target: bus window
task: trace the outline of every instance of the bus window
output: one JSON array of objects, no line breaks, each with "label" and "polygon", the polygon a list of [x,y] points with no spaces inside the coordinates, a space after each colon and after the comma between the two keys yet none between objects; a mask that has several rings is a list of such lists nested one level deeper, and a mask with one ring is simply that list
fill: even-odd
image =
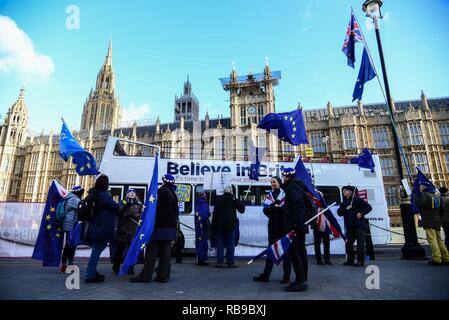
[{"label": "bus window", "polygon": [[114,156],[140,157],[155,157],[157,152],[157,148],[135,142],[117,140],[114,150]]},{"label": "bus window", "polygon": [[110,187],[110,191],[114,201],[118,203],[123,199],[124,186],[117,186],[111,185]]},{"label": "bus window", "polygon": [[341,192],[339,188],[335,186],[317,186],[317,190],[323,193],[324,198],[327,204],[331,204],[331,203],[335,202],[338,204],[342,203],[341,202]]},{"label": "bus window", "polygon": [[178,198],[179,212],[185,214],[190,214],[192,211],[192,185],[188,184],[176,184],[176,191],[175,191]]},{"label": "bus window", "polygon": [[[268,193],[271,188],[268,186],[251,186],[251,188],[248,187],[250,186],[239,186],[238,189],[238,199],[243,202],[248,206],[259,206],[263,205],[263,203]],[[245,195],[248,194],[247,196]],[[245,199],[246,196],[246,201]]]}]

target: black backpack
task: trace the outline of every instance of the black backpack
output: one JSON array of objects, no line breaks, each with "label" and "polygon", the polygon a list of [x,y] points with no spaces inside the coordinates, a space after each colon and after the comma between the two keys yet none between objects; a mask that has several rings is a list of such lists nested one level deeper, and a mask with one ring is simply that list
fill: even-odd
[{"label": "black backpack", "polygon": [[79,222],[80,221],[90,221],[94,218],[95,214],[95,200],[93,195],[88,195],[88,196],[80,201],[78,205],[78,209],[77,213]]}]

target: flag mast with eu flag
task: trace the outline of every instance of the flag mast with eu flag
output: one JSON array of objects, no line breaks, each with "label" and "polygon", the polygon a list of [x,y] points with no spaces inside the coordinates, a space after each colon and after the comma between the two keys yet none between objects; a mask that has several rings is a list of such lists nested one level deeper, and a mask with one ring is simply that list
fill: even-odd
[{"label": "flag mast with eu flag", "polygon": [[78,175],[82,176],[87,175],[98,175],[99,173],[96,167],[96,162],[95,158],[91,154],[81,147],[71,133],[64,120],[61,118],[63,122],[60,135],[59,148],[59,153],[61,158],[66,162],[68,161],[69,157],[72,157],[72,161],[75,166],[75,169]]},{"label": "flag mast with eu flag", "polygon": [[128,251],[121,269],[119,275],[124,275],[128,273],[129,268],[133,266],[137,263],[139,255],[145,248],[151,238],[154,227],[157,203],[158,183],[158,155],[156,155],[152,178],[148,189],[143,212],[138,223],[138,227],[131,245]]},{"label": "flag mast with eu flag", "polygon": [[363,52],[361,64],[359,72],[353,93],[353,102],[357,99],[361,100],[362,98],[365,83],[371,80],[377,76],[368,53],[365,45]]},{"label": "flag mast with eu flag", "polygon": [[43,266],[59,267],[63,243],[63,233],[61,227],[62,227],[56,220],[56,211],[57,205],[67,197],[68,191],[64,188],[55,180],[53,180],[49,188],[38,235],[33,252],[32,257],[34,259],[41,260]]},{"label": "flag mast with eu flag", "polygon": [[364,148],[360,154],[357,157],[350,159],[350,163],[353,164],[358,164],[359,168],[370,169],[373,174],[374,172],[375,164],[372,155],[369,151],[368,148]]},{"label": "flag mast with eu flag", "polygon": [[307,136],[302,112],[302,108],[298,108],[298,109],[291,112],[281,113],[270,113],[265,116],[260,122],[257,127],[264,129],[270,132],[272,131],[276,134],[278,138],[293,145],[308,144],[308,140]]},{"label": "flag mast with eu flag", "polygon": [[416,206],[415,202],[417,197],[420,195],[420,185],[425,185],[428,192],[436,192],[436,188],[432,182],[426,177],[418,167],[416,167],[416,168],[418,172],[417,176],[413,184],[413,188],[411,196],[411,209],[414,215],[415,214],[420,213],[420,209]]}]

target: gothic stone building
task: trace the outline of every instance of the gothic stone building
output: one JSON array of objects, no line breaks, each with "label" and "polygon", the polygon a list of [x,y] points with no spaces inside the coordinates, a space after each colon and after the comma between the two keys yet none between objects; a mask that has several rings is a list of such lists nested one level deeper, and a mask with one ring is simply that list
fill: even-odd
[{"label": "gothic stone building", "polygon": [[[121,109],[116,93],[114,71],[112,65],[112,46],[110,42],[105,61],[97,76],[95,88],[89,93],[83,108],[80,131],[71,131],[83,147],[91,152],[100,164],[108,135],[112,135],[130,140],[156,144],[161,146],[161,156],[171,158],[247,160],[250,141],[269,150],[263,161],[292,160],[297,153],[305,157],[305,144],[295,147],[280,141],[276,137],[256,128],[257,124],[265,114],[276,111],[274,89],[281,78],[281,71],[271,71],[267,61],[262,73],[238,76],[234,66],[229,77],[220,79],[223,89],[230,93],[230,118],[211,119],[206,112],[205,119],[199,121],[199,102],[192,92],[192,86],[188,78],[184,85],[183,95],[174,98],[174,122],[162,124],[159,120],[151,124],[136,122],[130,127],[120,125]],[[335,107],[329,102],[325,108],[304,109],[305,122],[310,144],[314,152],[314,161],[346,162],[350,156],[357,155],[365,146],[380,155],[386,195],[392,225],[401,224],[399,213],[399,181],[393,147],[391,127],[385,104],[364,104],[360,102],[355,106]],[[28,128],[28,110],[25,100],[25,91],[21,89],[17,101],[9,108],[0,131],[0,201],[40,202],[45,200],[49,184],[54,177],[70,188],[77,183],[88,187],[92,186],[94,177],[78,177],[72,164],[61,160],[58,150],[59,136],[54,134],[30,135]],[[398,131],[411,168],[418,167],[430,177],[437,186],[448,185],[449,178],[449,98],[428,99],[423,92],[419,100],[394,102],[394,116],[398,124]]]}]

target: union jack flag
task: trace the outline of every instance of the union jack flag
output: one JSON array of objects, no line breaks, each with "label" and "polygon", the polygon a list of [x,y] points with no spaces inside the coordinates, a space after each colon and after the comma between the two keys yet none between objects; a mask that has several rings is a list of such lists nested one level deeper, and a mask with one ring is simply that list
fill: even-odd
[{"label": "union jack flag", "polygon": [[360,29],[359,24],[353,12],[351,12],[351,16],[349,24],[347,29],[343,46],[342,50],[347,57],[347,61],[348,65],[354,68],[355,58],[355,42],[365,42]]},{"label": "union jack flag", "polygon": [[277,200],[280,202],[279,205],[279,206],[283,206],[285,203],[285,192],[281,189],[280,188],[280,192],[276,199],[274,197],[272,193],[272,191],[270,191],[264,202],[264,208],[268,207]]},{"label": "union jack flag", "polygon": [[277,265],[280,263],[283,257],[287,252],[291,244],[292,240],[295,235],[294,231],[290,231],[289,233],[279,240],[270,246],[248,262],[248,264],[249,264],[261,257],[265,255],[270,259]]},{"label": "union jack flag", "polygon": [[[328,234],[332,234],[335,238],[343,237],[341,238],[345,239],[345,237],[342,233],[342,231],[338,223],[332,213],[328,209],[328,214],[325,213],[318,216],[316,222],[318,227],[320,231]],[[334,221],[331,223],[328,218],[329,218]]]}]

